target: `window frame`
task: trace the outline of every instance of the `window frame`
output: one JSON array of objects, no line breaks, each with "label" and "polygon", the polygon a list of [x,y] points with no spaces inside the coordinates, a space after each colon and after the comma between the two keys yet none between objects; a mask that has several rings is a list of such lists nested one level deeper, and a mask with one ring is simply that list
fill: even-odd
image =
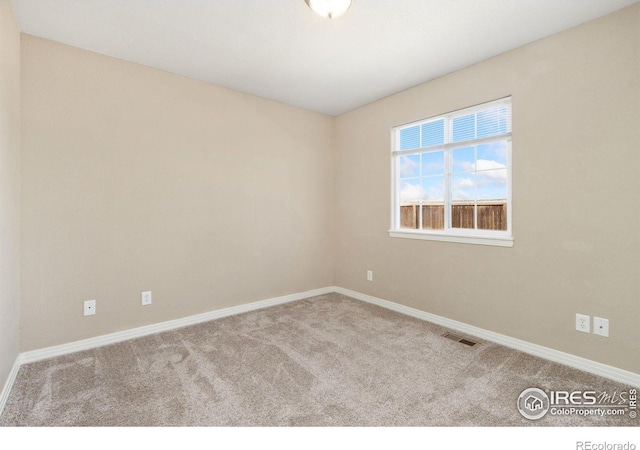
[{"label": "window frame", "polygon": [[[511,108],[512,102],[510,96],[470,107],[396,126],[391,129],[391,227],[388,231],[390,237],[463,243],[507,247],[513,247],[512,218],[512,139],[511,122],[512,112]],[[452,200],[451,195],[452,157],[453,149],[472,145],[477,148],[480,144],[506,141],[506,163],[507,177],[506,181],[507,199],[506,230],[492,230],[451,228],[451,214]],[[444,230],[433,230],[400,228],[400,217],[401,213],[400,190],[401,181],[399,161],[402,156],[413,154],[420,154],[432,151],[443,151],[444,159]],[[509,105],[509,122],[506,133],[483,138],[456,142],[452,142],[452,123],[455,118],[494,108],[500,105]],[[421,127],[427,123],[436,121],[444,119],[444,144],[425,147],[420,147],[407,150],[400,150],[400,131],[417,125]],[[477,228],[477,210],[478,200],[476,197],[474,211],[475,223]]]}]

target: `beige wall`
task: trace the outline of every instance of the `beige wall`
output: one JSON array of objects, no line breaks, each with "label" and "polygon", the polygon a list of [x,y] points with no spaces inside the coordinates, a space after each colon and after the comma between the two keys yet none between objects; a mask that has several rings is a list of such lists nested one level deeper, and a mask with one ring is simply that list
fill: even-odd
[{"label": "beige wall", "polygon": [[[336,285],[345,287],[503,334],[640,373],[640,295],[640,124],[640,4],[451,74],[338,117],[336,123],[338,173]],[[505,248],[390,238],[390,130],[393,126],[506,96],[513,95],[513,212],[514,248]],[[574,328],[576,312],[610,319],[610,338],[576,332]],[[366,282],[365,270],[374,270],[374,282]]]},{"label": "beige wall", "polygon": [[5,383],[18,354],[19,349],[20,299],[20,117],[20,34],[8,0],[0,0],[0,392]]},{"label": "beige wall", "polygon": [[[22,352],[329,285],[333,284],[332,233],[334,194],[333,118],[23,34],[22,43],[23,219]],[[82,314],[83,300],[97,299],[97,316],[84,318]],[[142,290],[153,290],[153,306],[141,307],[139,298]]]}]

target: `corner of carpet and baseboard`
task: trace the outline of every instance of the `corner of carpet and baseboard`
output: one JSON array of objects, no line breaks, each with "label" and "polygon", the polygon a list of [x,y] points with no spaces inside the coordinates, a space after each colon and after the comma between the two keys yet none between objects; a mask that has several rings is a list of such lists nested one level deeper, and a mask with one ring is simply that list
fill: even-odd
[{"label": "corner of carpet and baseboard", "polygon": [[59,345],[39,349],[21,353],[21,362],[25,364],[49,358],[91,349],[124,341],[201,323],[221,318],[274,306],[334,292],[334,287],[326,287],[258,301],[190,316],[103,335]]},{"label": "corner of carpet and baseboard", "polygon": [[335,292],[388,309],[476,337],[551,361],[571,367],[618,382],[635,387],[640,387],[640,374],[629,371],[550,348],[487,330],[413,308],[358,292],[339,287],[334,287]]},{"label": "corner of carpet and baseboard", "polygon": [[0,416],[1,416],[8,399],[11,391],[19,370],[22,363],[20,353],[16,358],[13,365],[8,377],[0,394]]}]

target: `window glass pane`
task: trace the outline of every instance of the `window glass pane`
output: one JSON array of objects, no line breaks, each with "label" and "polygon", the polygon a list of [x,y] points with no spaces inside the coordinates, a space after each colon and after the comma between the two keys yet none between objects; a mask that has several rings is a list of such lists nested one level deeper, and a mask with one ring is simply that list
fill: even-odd
[{"label": "window glass pane", "polygon": [[400,178],[420,177],[420,155],[406,155],[398,157],[399,165],[399,170]]},{"label": "window glass pane", "polygon": [[489,230],[507,230],[507,205],[506,201],[479,201],[477,208],[478,208],[477,218],[478,222],[478,229]]},{"label": "window glass pane", "polygon": [[422,229],[429,230],[440,230],[444,229],[444,202],[427,202],[422,204]]},{"label": "window glass pane", "polygon": [[478,228],[490,230],[507,230],[507,172],[505,168],[499,170],[490,170],[477,173],[477,182],[478,186],[477,190],[478,204]]},{"label": "window glass pane", "polygon": [[419,211],[420,200],[422,196],[422,189],[420,183],[420,178],[409,179],[401,180],[400,185],[400,228],[418,229],[420,224]]},{"label": "window glass pane", "polygon": [[401,205],[400,210],[400,228],[411,229],[419,229],[419,204],[407,204],[405,205]]},{"label": "window glass pane", "polygon": [[499,107],[477,113],[477,138],[481,138],[506,133],[507,131],[508,108],[504,106]]},{"label": "window glass pane", "polygon": [[498,199],[506,201],[507,195],[507,169],[500,169],[496,170],[479,171],[476,175],[477,191],[477,199]]},{"label": "window glass pane", "polygon": [[401,203],[411,202],[415,202],[419,201],[422,197],[422,190],[419,178],[413,178],[411,179],[405,179],[400,182],[400,199]]},{"label": "window glass pane", "polygon": [[452,158],[452,172],[464,172],[473,171],[475,167],[475,147],[470,147],[459,148],[453,149]]},{"label": "window glass pane", "polygon": [[427,123],[422,125],[422,147],[426,147],[436,145],[440,145],[444,144],[444,119],[440,119],[440,120],[432,122]]},{"label": "window glass pane", "polygon": [[439,176],[423,177],[422,182],[423,199],[422,206],[422,229],[433,230],[439,230],[444,229],[444,175]]},{"label": "window glass pane", "polygon": [[436,151],[434,152],[430,152],[422,153],[422,176],[433,175],[438,175],[444,173],[444,151]]},{"label": "window glass pane", "polygon": [[491,161],[493,168],[499,168],[506,167],[507,163],[506,159],[507,147],[507,141],[500,141],[492,143],[482,144],[477,147],[477,156],[478,160]]},{"label": "window glass pane", "polygon": [[422,180],[422,200],[429,201],[435,201],[444,202],[444,176],[435,176],[433,177],[424,177]]},{"label": "window glass pane", "polygon": [[452,228],[475,228],[475,174],[471,173],[451,175],[451,194],[452,198],[451,209],[451,224]]},{"label": "window glass pane", "polygon": [[406,150],[418,148],[420,147],[420,125],[415,126],[411,127],[400,130],[400,150]]},{"label": "window glass pane", "polygon": [[477,173],[478,218],[478,228],[488,230],[507,230],[507,172],[505,168],[498,170],[490,170]]},{"label": "window glass pane", "polygon": [[475,200],[475,174],[471,173],[467,173],[463,174],[451,175],[451,196],[453,202],[460,201],[471,201]]},{"label": "window glass pane", "polygon": [[453,119],[453,142],[457,142],[474,139],[475,137],[475,114],[472,114],[464,116],[458,117]]},{"label": "window glass pane", "polygon": [[468,201],[466,202],[454,202],[451,206],[451,224],[452,228],[475,229],[475,211],[476,205],[472,202]]}]

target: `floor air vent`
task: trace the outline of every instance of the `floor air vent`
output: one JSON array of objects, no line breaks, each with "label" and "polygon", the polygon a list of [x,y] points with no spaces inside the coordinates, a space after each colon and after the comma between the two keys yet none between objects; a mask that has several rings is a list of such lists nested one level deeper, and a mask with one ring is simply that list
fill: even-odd
[{"label": "floor air vent", "polygon": [[477,343],[459,336],[448,332],[442,335],[442,336],[448,339],[454,340],[454,341],[462,343],[468,346],[475,346]]}]

